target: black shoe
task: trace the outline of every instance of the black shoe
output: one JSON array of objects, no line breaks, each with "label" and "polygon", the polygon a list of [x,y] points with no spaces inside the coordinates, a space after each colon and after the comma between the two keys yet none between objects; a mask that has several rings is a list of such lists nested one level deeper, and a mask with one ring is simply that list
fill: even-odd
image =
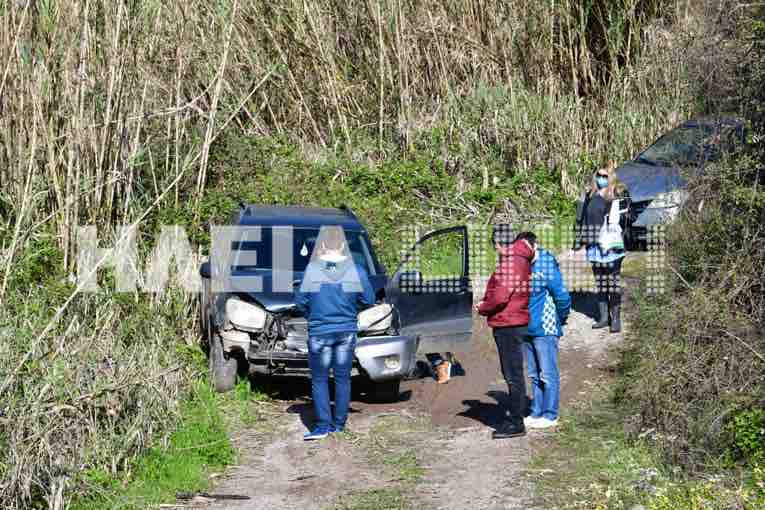
[{"label": "black shoe", "polygon": [[526,430],[524,424],[514,424],[510,422],[506,422],[498,427],[492,434],[492,439],[505,439],[524,436],[526,435]]},{"label": "black shoe", "polygon": [[592,329],[601,329],[609,326],[609,316],[608,301],[599,301],[598,306],[599,320],[592,325]]}]

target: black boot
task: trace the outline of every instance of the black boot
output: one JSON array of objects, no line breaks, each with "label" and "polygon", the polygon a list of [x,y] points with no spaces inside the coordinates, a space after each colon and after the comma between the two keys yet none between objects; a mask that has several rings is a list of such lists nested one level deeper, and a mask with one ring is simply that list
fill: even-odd
[{"label": "black boot", "polygon": [[622,296],[618,295],[611,295],[609,302],[610,320],[610,333],[617,333],[621,331],[620,308],[621,301],[620,297]]},{"label": "black boot", "polygon": [[609,309],[608,296],[604,294],[598,294],[598,320],[592,325],[592,329],[601,329],[607,327],[609,324]]},{"label": "black boot", "polygon": [[493,432],[492,437],[494,439],[505,439],[524,436],[526,435],[526,431],[525,427],[523,423],[514,423],[510,421],[506,421],[501,425]]}]

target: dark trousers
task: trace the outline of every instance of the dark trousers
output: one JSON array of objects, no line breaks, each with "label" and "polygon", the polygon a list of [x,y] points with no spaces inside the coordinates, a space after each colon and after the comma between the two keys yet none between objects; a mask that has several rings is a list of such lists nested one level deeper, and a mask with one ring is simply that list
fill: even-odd
[{"label": "dark trousers", "polygon": [[620,279],[622,259],[607,263],[592,263],[592,270],[595,278],[596,290],[600,301],[610,302],[612,304],[619,304],[621,300],[621,284]]},{"label": "dark trousers", "polygon": [[523,342],[527,334],[527,325],[518,327],[511,327],[495,328],[493,332],[498,351],[502,372],[510,393],[509,406],[510,421],[515,425],[519,426],[523,424],[524,413],[527,402],[527,395],[524,371]]}]

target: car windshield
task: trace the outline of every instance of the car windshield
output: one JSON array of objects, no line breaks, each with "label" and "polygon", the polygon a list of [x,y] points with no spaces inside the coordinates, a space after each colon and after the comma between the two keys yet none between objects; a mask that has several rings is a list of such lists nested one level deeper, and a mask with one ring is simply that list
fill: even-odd
[{"label": "car windshield", "polygon": [[[269,272],[274,270],[274,265],[278,269],[284,269],[278,262],[292,259],[292,270],[297,273],[303,273],[310,260],[319,232],[319,228],[265,227],[259,229],[259,240],[256,231],[247,231],[241,240],[232,243],[232,272],[236,273],[247,272]],[[344,230],[350,252],[356,264],[366,270],[369,275],[375,275],[375,268],[366,236],[362,232]],[[243,252],[255,252],[244,255]]]},{"label": "car windshield", "polygon": [[656,166],[685,166],[697,164],[715,141],[711,140],[715,128],[708,125],[698,125],[691,127],[679,127],[669,132],[660,138],[637,157],[638,162],[645,163]]}]

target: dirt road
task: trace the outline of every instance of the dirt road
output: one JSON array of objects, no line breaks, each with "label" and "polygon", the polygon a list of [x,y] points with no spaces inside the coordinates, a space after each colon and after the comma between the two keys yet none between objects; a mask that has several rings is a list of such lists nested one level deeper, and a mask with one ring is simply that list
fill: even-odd
[{"label": "dirt road", "polygon": [[[507,390],[500,374],[494,343],[482,320],[477,318],[472,352],[456,354],[466,374],[445,385],[438,385],[430,378],[404,382],[402,386],[402,400],[395,404],[380,405],[354,399],[349,424],[352,433],[320,442],[304,443],[302,437],[312,419],[309,384],[293,380],[272,386],[282,415],[277,417],[278,429],[266,436],[245,430],[236,440],[242,452],[241,465],[229,470],[215,489],[217,493],[247,495],[249,500],[211,503],[212,508],[249,509],[364,509],[403,508],[436,509],[447,508],[518,509],[533,508],[533,476],[525,471],[532,442],[550,432],[531,431],[525,438],[499,441],[491,440],[491,431],[502,419]],[[606,349],[622,337],[591,329],[591,305],[589,296],[575,295],[574,310],[561,345],[562,406],[561,419],[565,420],[567,406],[601,375],[607,363]]]}]

